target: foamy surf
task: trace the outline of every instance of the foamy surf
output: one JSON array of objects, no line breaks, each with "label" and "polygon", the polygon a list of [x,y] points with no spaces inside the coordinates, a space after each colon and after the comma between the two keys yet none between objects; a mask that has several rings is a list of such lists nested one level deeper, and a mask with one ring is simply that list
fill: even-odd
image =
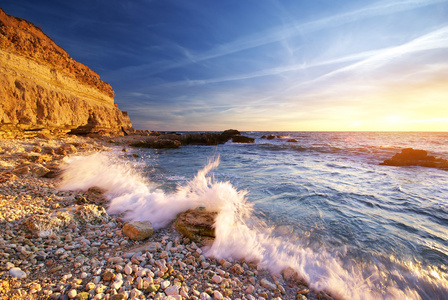
[{"label": "foamy surf", "polygon": [[178,188],[175,192],[168,193],[156,188],[127,163],[101,153],[89,156],[70,158],[64,173],[60,188],[66,190],[85,190],[94,186],[104,189],[110,202],[108,212],[112,214],[124,213],[126,220],[135,221],[148,220],[152,222],[155,229],[167,226],[180,212],[200,206],[204,206],[209,210],[218,212],[215,225],[216,238],[213,244],[204,253],[215,258],[237,259],[254,261],[275,273],[279,273],[287,267],[291,267],[316,290],[325,290],[336,296],[347,299],[438,299],[444,292],[448,292],[448,279],[446,274],[435,268],[430,270],[424,269],[415,264],[403,263],[392,258],[386,258],[372,254],[368,261],[359,262],[348,255],[345,247],[338,249],[313,249],[301,246],[301,241],[307,237],[294,237],[299,239],[293,242],[291,236],[273,235],[274,228],[269,227],[259,218],[255,217],[253,204],[247,200],[247,191],[237,191],[230,182],[217,182],[208,174],[219,165],[219,159],[210,161],[194,178]]}]

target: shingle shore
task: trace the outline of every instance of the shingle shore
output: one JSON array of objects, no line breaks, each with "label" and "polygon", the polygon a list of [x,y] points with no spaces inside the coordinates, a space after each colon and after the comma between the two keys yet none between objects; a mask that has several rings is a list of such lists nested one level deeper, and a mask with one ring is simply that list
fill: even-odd
[{"label": "shingle shore", "polygon": [[56,187],[59,179],[42,177],[54,177],[68,155],[85,155],[98,151],[107,151],[109,144],[106,139],[96,139],[72,136],[55,139],[0,140],[0,299],[225,299],[332,299],[328,294],[311,292],[303,282],[294,279],[294,275],[273,275],[252,263],[244,262],[233,262],[204,257],[201,248],[174,230],[172,226],[156,231],[150,238],[140,241],[131,240],[123,231],[124,222],[119,216],[107,214],[103,207],[107,205],[98,188],[87,191],[58,191]]}]

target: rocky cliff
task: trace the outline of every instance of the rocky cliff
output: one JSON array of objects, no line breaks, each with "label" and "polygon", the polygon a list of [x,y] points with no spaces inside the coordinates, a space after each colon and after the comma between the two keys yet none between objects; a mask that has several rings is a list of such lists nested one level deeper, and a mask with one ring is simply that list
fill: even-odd
[{"label": "rocky cliff", "polygon": [[0,137],[9,137],[32,136],[39,132],[44,132],[52,134],[110,132],[118,133],[131,127],[131,122],[127,113],[120,111],[114,102],[114,92],[111,86],[101,80],[100,76],[86,66],[76,61],[69,56],[66,51],[57,45],[38,28],[28,21],[8,15],[0,8]]}]

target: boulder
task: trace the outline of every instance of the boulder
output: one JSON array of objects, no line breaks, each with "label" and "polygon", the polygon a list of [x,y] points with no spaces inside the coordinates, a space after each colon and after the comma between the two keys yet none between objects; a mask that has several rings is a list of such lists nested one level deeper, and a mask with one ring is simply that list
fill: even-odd
[{"label": "boulder", "polygon": [[401,153],[396,153],[391,159],[387,159],[379,165],[398,166],[419,166],[435,168],[448,169],[448,160],[434,157],[428,155],[427,151],[423,150],[419,150],[411,148],[402,149]]},{"label": "boulder", "polygon": [[28,230],[40,237],[45,237],[57,232],[62,228],[73,222],[73,216],[69,212],[65,211],[63,212],[59,212],[52,215],[40,215],[36,214],[31,216],[25,221],[25,225]]},{"label": "boulder", "polygon": [[177,137],[175,138],[170,138],[166,137],[162,138],[156,137],[150,137],[145,140],[136,141],[129,144],[133,147],[148,148],[162,149],[165,148],[179,148],[182,143],[181,142]]},{"label": "boulder", "polygon": [[234,136],[237,136],[241,134],[238,130],[232,129],[228,129],[221,133],[221,135],[223,139],[227,139],[228,140]]},{"label": "boulder", "polygon": [[232,138],[232,142],[235,143],[254,143],[255,139],[253,138],[248,137],[244,136],[233,136]]},{"label": "boulder", "polygon": [[299,142],[295,139],[288,139],[287,142],[292,143],[294,143]]},{"label": "boulder", "polygon": [[43,177],[50,172],[50,170],[42,165],[40,164],[32,164],[28,166],[31,174],[36,177]]},{"label": "boulder", "polygon": [[164,148],[179,148],[181,144],[182,143],[178,140],[168,139],[157,139],[152,143],[151,148],[161,149]]},{"label": "boulder", "polygon": [[150,237],[153,234],[154,230],[150,221],[138,221],[130,223],[125,223],[123,227],[123,233],[127,236],[132,240],[140,241]]},{"label": "boulder", "polygon": [[275,136],[274,135],[270,135],[266,137],[269,141],[270,140],[275,139]]},{"label": "boulder", "polygon": [[88,204],[84,205],[81,205],[76,207],[76,209],[74,213],[74,217],[82,224],[88,223],[93,224],[97,224],[103,222],[108,222],[109,220],[109,216],[104,208],[104,207],[99,206],[92,204]]},{"label": "boulder", "polygon": [[176,219],[174,225],[176,230],[191,240],[201,245],[207,244],[214,240],[215,236],[215,231],[214,226],[215,218],[218,212],[211,212],[204,209],[199,208],[194,210],[188,210],[184,212],[179,214]]}]

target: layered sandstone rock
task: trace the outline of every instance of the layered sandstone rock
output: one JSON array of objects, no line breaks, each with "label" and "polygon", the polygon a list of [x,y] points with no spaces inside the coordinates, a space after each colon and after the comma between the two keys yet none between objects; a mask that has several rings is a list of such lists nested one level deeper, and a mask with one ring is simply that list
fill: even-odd
[{"label": "layered sandstone rock", "polygon": [[97,74],[86,66],[72,59],[67,52],[57,45],[38,28],[26,20],[7,15],[4,11],[0,9],[0,137],[12,137],[28,135],[41,131],[54,134],[71,132],[75,133],[114,132],[121,132],[131,127],[131,122],[126,112],[120,111],[114,102],[114,91],[108,83],[103,82]]}]

